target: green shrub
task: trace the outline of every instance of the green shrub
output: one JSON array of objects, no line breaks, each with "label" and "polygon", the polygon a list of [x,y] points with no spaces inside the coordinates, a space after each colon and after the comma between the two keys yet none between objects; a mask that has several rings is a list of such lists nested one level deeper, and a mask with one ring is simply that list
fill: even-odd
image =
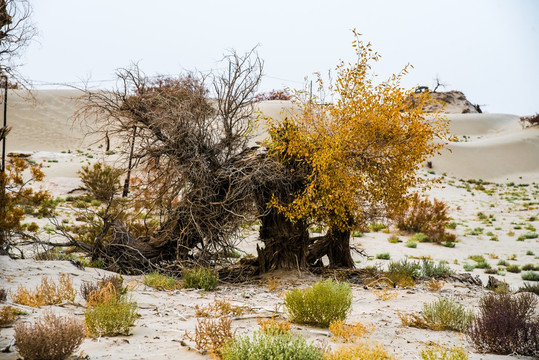
[{"label": "green shrub", "polygon": [[426,242],[430,242],[431,240],[428,236],[423,233],[418,233],[414,234],[410,239],[410,240],[419,242],[421,243]]},{"label": "green shrub", "polygon": [[499,266],[506,266],[511,265],[505,260],[499,260],[497,264]]},{"label": "green shrub", "polygon": [[435,301],[423,306],[422,316],[432,329],[464,331],[473,318],[473,312],[465,309],[465,307],[457,303],[452,298],[439,298]]},{"label": "green shrub", "polygon": [[393,235],[388,238],[388,242],[393,244],[401,242],[397,236]]},{"label": "green shrub", "polygon": [[107,336],[130,335],[130,326],[133,326],[138,315],[136,311],[137,304],[127,296],[117,297],[113,296],[108,298],[103,302],[96,303],[84,312],[86,326],[90,335],[97,337]]},{"label": "green shrub", "polygon": [[539,295],[539,284],[534,284],[526,282],[523,286],[518,289],[518,292],[530,292],[536,294],[534,295]]},{"label": "green shrub", "polygon": [[507,265],[506,270],[507,272],[516,273],[520,273],[521,271],[521,270],[519,266],[515,264],[512,264],[508,266]]},{"label": "green shrub", "polygon": [[429,346],[423,349],[420,354],[422,360],[468,360],[469,356],[462,347],[457,347],[449,348],[435,344],[434,346]]},{"label": "green shrub", "polygon": [[533,256],[535,255],[533,251],[529,250],[527,252],[526,250],[526,255]]},{"label": "green shrub", "polygon": [[376,223],[376,222],[369,225],[369,229],[374,232],[378,232],[386,228],[386,225],[385,225],[381,223]]},{"label": "green shrub", "polygon": [[151,273],[144,275],[143,282],[146,286],[152,287],[158,290],[173,290],[177,288],[177,281],[175,278],[162,275],[157,272],[151,272]]},{"label": "green shrub", "polygon": [[424,278],[434,278],[445,277],[454,274],[454,271],[445,263],[440,261],[437,265],[431,260],[424,259],[421,264],[420,275]]},{"label": "green shrub", "polygon": [[286,360],[324,360],[322,352],[316,346],[308,344],[306,340],[300,336],[295,336],[289,333],[276,332],[272,334],[260,331],[256,331],[251,337],[248,336],[238,337],[224,346],[221,352],[222,360],[275,360],[279,359]]},{"label": "green shrub", "polygon": [[123,172],[123,170],[113,168],[107,165],[100,163],[94,163],[92,167],[84,165],[78,173],[80,178],[83,183],[85,188],[92,197],[100,201],[109,201],[121,190],[120,177]]},{"label": "green shrub", "polygon": [[463,268],[465,271],[469,271],[470,272],[474,270],[476,266],[472,264],[465,263],[464,265],[463,263]]},{"label": "green shrub", "polygon": [[517,241],[521,241],[529,239],[535,239],[539,237],[539,235],[537,233],[533,232],[529,232],[521,235],[517,238]]},{"label": "green shrub", "polygon": [[204,267],[196,267],[191,269],[185,268],[182,271],[182,277],[184,281],[184,287],[187,288],[203,289],[206,291],[215,290],[218,284],[219,278],[218,272],[210,268]]},{"label": "green shrub", "polygon": [[528,271],[520,275],[523,280],[530,281],[539,281],[539,272],[533,271]]},{"label": "green shrub", "polygon": [[19,354],[26,360],[60,360],[68,358],[81,344],[85,335],[84,325],[79,321],[74,318],[69,318],[56,316],[52,312],[46,311],[42,317],[36,320],[35,324],[18,323],[15,327],[15,332],[14,336]]},{"label": "green shrub", "polygon": [[446,228],[451,229],[456,229],[457,225],[458,224],[454,221],[452,221],[446,224]]},{"label": "green shrub", "polygon": [[534,264],[526,264],[522,266],[522,270],[525,271],[529,271],[538,270],[539,272],[539,266],[535,266]]},{"label": "green shrub", "polygon": [[317,326],[327,328],[332,321],[337,320],[345,320],[350,310],[352,298],[351,289],[349,283],[337,282],[329,279],[327,280],[314,283],[311,287],[303,289],[294,289],[288,292],[285,296],[284,304],[292,322]]},{"label": "green shrub", "polygon": [[420,275],[421,266],[418,262],[410,261],[405,259],[398,262],[393,262],[388,265],[386,276],[392,283],[392,285],[396,286],[407,287],[411,286],[415,283],[413,278]]},{"label": "green shrub", "polygon": [[406,241],[405,246],[409,248],[417,248],[417,242],[414,241],[410,239],[411,240]]},{"label": "green shrub", "polygon": [[390,258],[390,253],[386,252],[384,253],[382,253],[376,254],[376,259],[389,260]]}]

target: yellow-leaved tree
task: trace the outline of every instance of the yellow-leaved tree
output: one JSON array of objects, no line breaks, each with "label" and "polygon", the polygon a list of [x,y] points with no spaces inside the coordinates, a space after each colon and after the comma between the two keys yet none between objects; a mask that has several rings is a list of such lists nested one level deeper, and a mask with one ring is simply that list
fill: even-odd
[{"label": "yellow-leaved tree", "polygon": [[353,267],[354,263],[351,256],[349,242],[351,231],[361,228],[370,222],[387,216],[389,211],[397,211],[405,205],[409,189],[417,185],[419,180],[417,171],[425,160],[440,150],[444,145],[448,137],[446,121],[438,114],[424,114],[422,105],[428,100],[429,94],[415,94],[410,90],[403,89],[399,83],[408,70],[408,66],[385,81],[377,83],[370,64],[380,58],[370,45],[362,42],[358,33],[354,31],[355,38],[353,45],[357,55],[356,63],[340,63],[336,69],[337,76],[335,82],[326,86],[318,75],[319,89],[330,95],[333,101],[325,103],[322,98],[304,91],[297,91],[292,108],[284,121],[268,119],[270,139],[268,145],[270,154],[296,174],[303,178],[302,186],[297,189],[291,198],[272,197],[271,205],[292,222],[316,223],[329,228],[326,235],[310,241],[306,252],[307,262],[313,263],[326,254],[332,267]]}]

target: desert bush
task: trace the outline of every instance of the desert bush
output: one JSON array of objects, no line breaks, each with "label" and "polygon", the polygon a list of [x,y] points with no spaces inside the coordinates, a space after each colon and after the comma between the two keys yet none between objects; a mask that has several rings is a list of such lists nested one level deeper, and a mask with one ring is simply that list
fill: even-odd
[{"label": "desert bush", "polygon": [[162,275],[157,272],[151,272],[151,273],[144,275],[143,282],[146,285],[154,288],[158,290],[173,290],[178,288],[178,282],[175,278],[167,276]]},{"label": "desert bush", "polygon": [[523,280],[530,281],[539,281],[539,272],[533,271],[528,271],[520,275]]},{"label": "desert bush", "polygon": [[419,276],[421,267],[418,262],[410,261],[406,259],[397,262],[393,262],[389,264],[388,269],[386,273],[386,277],[391,281],[391,285],[396,286],[404,287],[408,287],[413,286],[415,282],[413,277]]},{"label": "desert bush", "polygon": [[[138,315],[136,311],[137,304],[126,295],[120,297],[116,296],[114,290],[109,290],[110,292],[106,292],[107,289],[113,289],[110,283],[102,289],[103,293],[93,292],[94,296],[100,298],[95,300],[91,298],[89,302],[90,306],[84,313],[86,326],[91,335],[97,337],[106,336],[129,335],[131,326],[133,326]],[[102,294],[110,294],[108,296]]]},{"label": "desert bush", "polygon": [[191,269],[185,268],[182,271],[182,277],[184,281],[184,287],[187,288],[203,289],[207,291],[213,290],[217,288],[219,277],[217,271],[211,269],[206,267],[196,267]]},{"label": "desert bush", "polygon": [[508,272],[515,273],[520,273],[521,271],[520,267],[516,264],[511,264],[506,267],[506,271]]},{"label": "desert bush", "polygon": [[269,333],[260,331],[256,331],[251,337],[248,336],[238,337],[225,345],[221,351],[222,358],[225,360],[270,360],[274,359],[307,360],[323,360],[324,358],[321,351],[315,346],[310,344],[301,336],[295,336],[289,333]]},{"label": "desert bush", "polygon": [[200,307],[197,305],[195,305],[195,313],[197,317],[208,317],[233,316],[239,316],[249,309],[248,307],[232,305],[230,302],[216,299],[213,303],[210,303],[205,306]]},{"label": "desert bush", "polygon": [[410,239],[411,240],[409,240],[405,242],[405,246],[409,248],[417,248],[417,242]]},{"label": "desert bush", "polygon": [[324,360],[396,360],[393,356],[388,354],[381,344],[373,342],[361,341],[350,346],[340,348],[334,351],[325,352],[324,356]]},{"label": "desert bush", "polygon": [[467,331],[467,337],[474,347],[481,352],[488,352],[500,354],[517,354],[535,356],[539,354],[539,318],[533,315],[538,302],[537,296],[531,293],[522,293],[514,295],[490,293],[482,297],[479,304],[479,313],[471,323]]},{"label": "desert bush", "polygon": [[348,343],[357,341],[366,335],[371,334],[374,330],[374,326],[368,326],[364,325],[360,322],[357,322],[351,325],[345,324],[343,320],[336,320],[331,322],[329,326],[329,331],[333,334],[332,339],[336,339],[342,342]]},{"label": "desert bush", "polygon": [[337,320],[345,320],[350,310],[352,298],[351,289],[349,283],[339,282],[328,279],[328,280],[316,282],[311,287],[303,289],[294,289],[286,293],[284,301],[285,306],[292,322],[323,327],[327,328],[332,321]]},{"label": "desert bush", "polygon": [[79,346],[82,342],[85,335],[84,325],[79,321],[74,318],[56,316],[52,312],[46,311],[42,317],[36,320],[34,324],[28,324],[20,323],[15,326],[15,332],[14,336],[19,354],[26,360],[58,360],[65,359],[71,355]]},{"label": "desert bush", "polygon": [[389,260],[391,258],[390,253],[386,252],[384,253],[382,253],[376,254],[376,259]]},{"label": "desert bush", "polygon": [[16,293],[12,295],[13,302],[34,307],[40,307],[44,305],[54,305],[66,301],[72,302],[75,300],[76,292],[73,287],[72,280],[68,274],[59,274],[59,281],[58,285],[44,276],[41,279],[41,284],[33,290],[29,290],[20,285],[18,287]]},{"label": "desert bush", "polygon": [[386,288],[384,287],[383,289],[375,290],[373,290],[373,294],[377,296],[377,298],[383,301],[386,301],[398,297],[398,292],[396,291],[390,291]]},{"label": "desert bush", "polygon": [[94,163],[92,167],[88,166],[82,166],[81,170],[78,173],[81,180],[89,194],[95,199],[101,201],[109,201],[118,193],[121,188],[120,180],[123,170],[113,168],[102,163]]},{"label": "desert bush", "polygon": [[426,282],[426,285],[429,291],[434,292],[436,292],[443,288],[444,284],[445,285],[443,281],[437,280],[433,278]]},{"label": "desert bush", "polygon": [[536,294],[534,295],[539,295],[539,284],[534,284],[525,282],[523,286],[518,289],[518,292],[528,292]]},{"label": "desert bush", "polygon": [[433,345],[425,348],[421,351],[420,355],[422,360],[468,360],[469,357],[462,347],[457,346],[450,348],[443,346],[437,345]]},{"label": "desert bush", "polygon": [[221,350],[226,343],[232,340],[234,335],[231,329],[231,318],[227,316],[222,316],[215,318],[205,318],[197,319],[194,335],[192,336],[186,332],[186,337],[195,342],[195,346],[202,351],[208,351],[213,358],[221,358]]},{"label": "desert bush", "polygon": [[101,292],[103,288],[107,287],[111,287],[113,288],[108,290],[114,290],[114,292],[118,297],[124,294],[128,291],[123,285],[123,278],[118,275],[112,275],[108,276],[104,276],[102,279],[95,282],[84,282],[81,284],[80,291],[81,296],[88,302],[90,302],[92,297],[95,299],[93,299],[95,302],[96,292]]},{"label": "desert bush", "polygon": [[465,307],[457,303],[452,298],[439,298],[435,301],[424,305],[423,308],[422,315],[425,320],[431,329],[448,330],[464,331],[473,318],[473,312],[465,309]]},{"label": "desert bush", "polygon": [[290,332],[291,323],[287,321],[278,321],[273,318],[269,319],[265,319],[259,318],[257,321],[259,325],[262,332],[270,334],[286,333]]},{"label": "desert bush", "polygon": [[445,277],[454,274],[454,272],[445,262],[440,262],[436,265],[433,261],[427,259],[423,259],[421,265],[420,276],[424,278],[436,278]]},{"label": "desert bush", "polygon": [[19,315],[21,315],[28,314],[24,311],[22,311],[11,306],[3,306],[0,310],[0,328],[9,326],[16,320]]},{"label": "desert bush", "polygon": [[535,114],[535,115],[528,116],[524,116],[520,117],[521,122],[526,126],[538,126],[539,124],[539,114]]},{"label": "desert bush", "polygon": [[525,271],[531,271],[535,270],[539,271],[539,266],[537,266],[533,264],[526,264],[522,266],[522,270]]},{"label": "desert bush", "polygon": [[410,198],[409,206],[401,213],[393,215],[397,227],[401,230],[425,233],[431,239],[436,242],[443,242],[449,239],[445,231],[446,227],[450,220],[448,214],[449,206],[442,201],[435,199],[431,202],[428,198],[423,198],[416,194]]}]

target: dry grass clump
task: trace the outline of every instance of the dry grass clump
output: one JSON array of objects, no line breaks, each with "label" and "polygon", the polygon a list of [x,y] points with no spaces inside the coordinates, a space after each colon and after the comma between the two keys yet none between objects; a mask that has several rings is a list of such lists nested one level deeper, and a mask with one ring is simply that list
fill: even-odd
[{"label": "dry grass clump", "polygon": [[107,336],[130,335],[130,329],[133,325],[138,315],[136,311],[137,305],[127,294],[120,294],[112,282],[108,282],[103,287],[98,290],[91,292],[87,300],[89,308],[84,312],[86,326],[90,335],[97,337]]},{"label": "dry grass clump", "polygon": [[360,342],[352,345],[340,348],[334,351],[329,351],[324,354],[324,360],[396,360],[393,356],[387,353],[382,344],[373,342],[361,341]]},{"label": "dry grass clump", "polygon": [[184,287],[187,288],[203,289],[207,291],[213,290],[217,288],[219,277],[218,272],[210,268],[204,267],[196,267],[191,269],[186,268],[182,270],[182,277],[184,281]]},{"label": "dry grass clump", "polygon": [[239,316],[243,314],[248,310],[246,307],[233,305],[230,302],[216,299],[214,302],[202,307],[195,305],[195,313],[197,317],[215,317],[232,315],[233,316]]},{"label": "dry grass clump", "polygon": [[260,330],[265,333],[287,333],[289,332],[291,327],[291,323],[287,321],[280,321],[276,320],[273,318],[269,319],[265,319],[259,318],[257,321],[261,329]]},{"label": "dry grass clump", "polygon": [[426,234],[431,240],[436,242],[451,241],[455,240],[454,235],[446,233],[446,226],[450,220],[448,213],[449,207],[442,201],[435,199],[431,202],[428,198],[423,198],[416,194],[410,199],[408,207],[402,213],[392,216],[396,222],[397,227],[402,230]]},{"label": "dry grass clump", "polygon": [[398,315],[401,320],[403,326],[422,328],[427,328],[433,330],[447,330],[464,331],[472,320],[474,316],[472,311],[468,311],[461,305],[457,303],[451,298],[445,298],[441,297],[431,303],[424,304],[421,315],[413,314],[404,314],[398,313]]},{"label": "dry grass clump", "polygon": [[450,348],[436,344],[427,347],[422,350],[420,354],[422,360],[468,360],[469,357],[462,347],[457,346]]},{"label": "dry grass clump", "polygon": [[279,280],[274,278],[270,278],[272,279],[268,279],[266,286],[267,290],[271,292],[278,290],[280,285]]},{"label": "dry grass clump", "polygon": [[271,333],[260,331],[256,331],[251,337],[247,336],[239,337],[227,343],[220,352],[223,360],[266,360],[283,359],[306,360],[323,360],[324,358],[321,350],[315,346],[309,343],[301,336],[295,336],[290,333]]},{"label": "dry grass clump", "polygon": [[538,301],[537,296],[527,292],[514,295],[490,293],[481,298],[479,306],[479,313],[469,327],[467,333],[468,339],[479,352],[488,352],[500,354],[515,354],[534,356],[539,355],[539,317],[534,314]]},{"label": "dry grass clump", "polygon": [[23,315],[28,314],[24,311],[22,311],[11,306],[3,306],[0,310],[0,328],[4,327],[8,327],[16,320],[19,315]]},{"label": "dry grass clump", "polygon": [[427,287],[427,289],[431,292],[436,292],[442,289],[445,284],[443,281],[434,279],[435,278],[431,278],[425,283]]},{"label": "dry grass clump", "polygon": [[178,281],[173,277],[165,276],[156,272],[152,272],[145,275],[143,279],[143,283],[147,286],[153,287],[158,290],[174,290],[180,288]]},{"label": "dry grass clump", "polygon": [[213,358],[221,359],[221,350],[225,344],[231,340],[234,336],[234,334],[231,329],[231,325],[232,319],[227,316],[221,316],[216,318],[201,318],[197,319],[197,324],[195,327],[195,331],[193,336],[186,332],[185,334],[188,339],[195,342],[195,347],[201,351],[208,351]]},{"label": "dry grass clump", "polygon": [[360,322],[359,321],[355,323],[350,325],[346,324],[341,320],[337,320],[330,323],[329,328],[330,331],[333,335],[332,339],[347,343],[357,341],[366,335],[370,335],[374,330],[374,326],[370,325],[365,325]]},{"label": "dry grass clump", "polygon": [[294,289],[286,293],[284,303],[292,322],[317,326],[327,328],[332,321],[346,319],[351,307],[352,297],[350,285],[348,283],[338,282],[329,279],[327,280],[314,283],[311,287],[303,289]]},{"label": "dry grass clump", "polygon": [[[97,281],[92,283],[88,282],[85,282],[81,285],[80,290],[81,295],[87,302],[92,301],[97,301],[96,296],[100,296],[96,294],[100,292],[102,296],[106,295],[105,293],[113,291],[115,293],[119,296],[125,294],[127,290],[123,285],[123,277],[116,275],[112,275],[108,276],[104,276],[103,279]],[[107,288],[107,291],[102,289]]]},{"label": "dry grass clump", "polygon": [[380,300],[385,301],[393,299],[399,296],[397,291],[391,291],[386,288],[384,288],[380,290],[373,290],[374,295],[376,295]]},{"label": "dry grass clump", "polygon": [[52,312],[46,311],[41,319],[40,317],[34,324],[28,324],[20,323],[15,326],[15,336],[16,345],[20,355],[26,360],[60,360],[68,358],[81,344],[85,334],[84,325],[79,321],[74,318],[56,316]]},{"label": "dry grass clump", "polygon": [[72,302],[75,300],[76,292],[73,287],[72,278],[67,274],[60,274],[58,285],[44,276],[41,279],[41,284],[33,290],[28,290],[21,285],[19,285],[16,293],[12,295],[13,302],[34,307],[40,307],[44,305],[54,305],[66,301]]}]

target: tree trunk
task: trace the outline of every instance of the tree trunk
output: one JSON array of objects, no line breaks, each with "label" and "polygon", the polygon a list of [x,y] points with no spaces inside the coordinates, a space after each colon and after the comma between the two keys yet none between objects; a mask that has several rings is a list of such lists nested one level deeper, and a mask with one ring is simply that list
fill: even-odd
[{"label": "tree trunk", "polygon": [[294,223],[290,221],[283,215],[279,213],[275,209],[271,209],[268,214],[261,218],[262,224],[260,230],[260,239],[264,244],[263,249],[257,246],[259,269],[261,273],[279,269],[291,270],[294,269],[307,269],[307,263],[306,258],[309,239],[307,228],[303,222]]},{"label": "tree trunk", "polygon": [[316,238],[310,246],[307,258],[308,263],[312,265],[319,261],[323,256],[327,255],[329,260],[329,268],[354,268],[355,266],[354,262],[351,256],[350,245],[350,231],[342,231],[334,228],[330,228],[327,234]]}]

